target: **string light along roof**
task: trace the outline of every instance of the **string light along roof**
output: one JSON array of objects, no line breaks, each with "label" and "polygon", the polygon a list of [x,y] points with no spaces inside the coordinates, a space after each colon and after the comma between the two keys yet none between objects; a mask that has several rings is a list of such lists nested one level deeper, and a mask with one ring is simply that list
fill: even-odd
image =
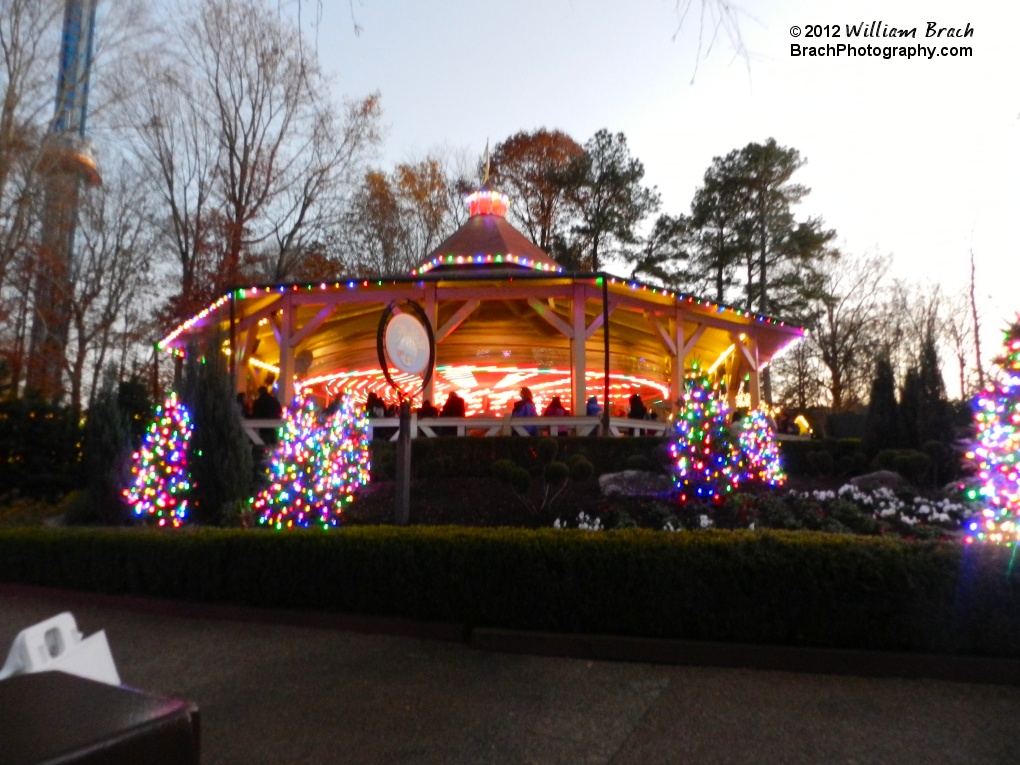
[{"label": "string light along roof", "polygon": [[[425,282],[440,281],[451,284],[465,280],[524,280],[557,277],[588,281],[600,286],[605,279],[612,293],[622,290],[647,299],[684,303],[696,314],[718,314],[723,318],[780,328],[793,335],[804,335],[805,329],[781,320],[653,285],[600,273],[582,272],[567,272],[553,259],[513,227],[505,218],[510,199],[504,194],[482,188],[465,198],[471,216],[458,230],[443,242],[406,276],[314,283],[261,285],[238,288],[224,295],[200,312],[183,322],[156,344],[161,349],[183,356],[184,338],[225,320],[227,305],[231,299],[246,302],[289,293],[370,291],[404,287]],[[762,348],[769,356],[789,341],[776,339]],[[251,309],[240,308],[240,316]]]},{"label": "string light along roof", "polygon": [[506,221],[505,216],[510,199],[502,193],[483,189],[475,192],[466,198],[470,217],[461,227],[434,250],[410,274],[417,276],[439,267],[446,270],[479,267],[490,269],[497,268],[528,269],[556,274],[564,271],[559,264]]}]

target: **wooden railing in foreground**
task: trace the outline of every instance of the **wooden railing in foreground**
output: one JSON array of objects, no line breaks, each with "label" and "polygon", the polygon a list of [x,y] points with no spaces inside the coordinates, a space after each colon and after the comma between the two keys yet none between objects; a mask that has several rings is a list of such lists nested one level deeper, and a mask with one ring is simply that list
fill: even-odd
[{"label": "wooden railing in foreground", "polygon": [[[415,412],[411,415],[411,438],[435,438],[449,435],[487,437],[517,435],[568,435],[583,436],[598,435],[601,431],[601,417],[522,417],[498,416],[419,418]],[[666,421],[640,420],[611,416],[609,429],[612,436],[636,435],[660,435],[667,427]],[[399,420],[396,416],[369,419],[370,439],[397,440]],[[255,445],[264,445],[259,430],[280,428],[284,420],[260,419],[244,419],[243,424],[247,434]]]}]

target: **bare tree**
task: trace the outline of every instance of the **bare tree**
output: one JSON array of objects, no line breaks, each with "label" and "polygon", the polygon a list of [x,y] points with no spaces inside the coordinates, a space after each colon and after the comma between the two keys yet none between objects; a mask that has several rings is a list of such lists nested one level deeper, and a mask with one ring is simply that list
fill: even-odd
[{"label": "bare tree", "polygon": [[977,372],[979,389],[985,388],[985,374],[982,362],[980,346],[980,326],[976,295],[976,268],[974,252],[970,250],[970,272],[969,293],[971,312],[973,323],[973,336],[976,368]]},{"label": "bare tree", "polygon": [[179,317],[193,310],[195,304],[239,281],[254,279],[282,280],[302,271],[302,262],[330,247],[353,183],[378,139],[379,96],[348,103],[339,115],[329,98],[329,86],[310,48],[302,45],[299,31],[260,0],[203,0],[192,7],[172,34],[177,60],[152,64],[154,88],[135,108],[138,153],[164,194],[163,233],[181,268],[181,296],[174,312]]},{"label": "bare tree", "polygon": [[814,305],[816,320],[807,342],[826,372],[825,386],[831,407],[836,411],[862,402],[866,397],[873,357],[879,348],[882,328],[887,316],[882,286],[888,267],[886,259],[872,256],[829,258],[820,273]]},{"label": "bare tree", "polygon": [[68,297],[68,308],[71,318],[71,336],[66,367],[70,383],[70,405],[74,411],[80,411],[83,403],[87,366],[91,366],[93,379],[104,367],[107,359],[127,337],[134,335],[137,341],[141,312],[139,308],[148,298],[152,230],[147,223],[150,217],[146,209],[147,188],[124,167],[115,173],[108,173],[104,187],[83,199],[78,253],[71,270],[71,293]]},{"label": "bare tree", "polygon": [[354,196],[344,223],[347,252],[359,254],[359,261],[347,261],[349,272],[359,274],[392,274],[409,270],[420,263],[444,238],[454,231],[463,217],[463,192],[467,183],[463,161],[441,149],[431,152],[424,159],[398,164],[389,175],[378,169],[367,172]]},{"label": "bare tree", "polygon": [[976,385],[968,367],[968,360],[973,342],[972,329],[968,315],[969,304],[969,298],[963,291],[953,297],[948,303],[943,327],[945,342],[956,364],[958,371],[959,394],[961,399],[966,399],[974,392]]}]

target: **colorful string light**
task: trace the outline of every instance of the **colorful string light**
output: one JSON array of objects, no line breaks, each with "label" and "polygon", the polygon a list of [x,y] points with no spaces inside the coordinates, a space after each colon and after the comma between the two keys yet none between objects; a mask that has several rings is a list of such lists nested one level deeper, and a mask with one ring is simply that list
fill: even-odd
[{"label": "colorful string light", "polygon": [[369,481],[370,466],[367,413],[359,405],[351,392],[347,391],[340,399],[335,411],[318,412],[312,398],[297,398],[293,407],[286,411],[282,437],[267,469],[271,485],[250,500],[259,524],[279,530],[317,525],[325,529],[337,526],[342,520],[344,506],[352,501],[354,492]]},{"label": "colorful string light", "polygon": [[187,464],[188,450],[193,428],[188,411],[177,399],[176,393],[171,393],[165,403],[156,410],[155,419],[149,427],[141,447],[132,457],[132,483],[121,492],[137,517],[162,527],[180,527],[188,517],[188,495],[191,485]]},{"label": "colorful string light", "polygon": [[[412,280],[438,265],[457,262],[457,255],[444,255],[433,259],[411,274],[410,278],[390,278],[386,280],[357,280],[247,287],[237,289],[220,297],[199,313],[183,322],[156,344],[158,348],[179,356],[184,356],[183,350],[172,344],[182,335],[225,307],[232,297],[240,301],[290,292],[336,292],[359,289],[400,288],[415,284]],[[808,332],[805,328],[788,325],[785,321],[656,286],[621,278],[609,277],[608,284],[626,286],[653,296],[658,296],[692,306],[698,306],[717,314],[728,313],[766,325],[788,327],[803,336]],[[461,257],[461,263],[480,265],[509,262],[539,271],[547,271],[551,276],[562,273],[562,269],[553,272],[551,265],[543,265],[531,259],[503,254],[478,254]],[[570,275],[575,284],[588,281],[597,285],[602,285],[602,276],[583,277]],[[211,321],[226,321],[225,315]]]},{"label": "colorful string light", "polygon": [[672,418],[673,438],[670,446],[675,481],[681,504],[694,500],[717,503],[722,502],[722,495],[731,492],[738,484],[745,470],[740,452],[729,433],[729,409],[719,396],[719,386],[697,369],[686,383],[686,391],[682,409]]},{"label": "colorful string light", "polygon": [[747,480],[766,484],[772,486],[780,486],[785,482],[786,476],[782,469],[777,441],[765,407],[758,407],[748,413],[744,419],[738,441],[739,448],[745,459],[745,476]]},{"label": "colorful string light", "polygon": [[977,398],[974,405],[974,418],[977,429],[977,441],[965,456],[977,466],[981,486],[967,490],[967,498],[981,503],[982,511],[965,525],[965,543],[981,542],[1009,546],[1020,544],[1020,427],[1020,320],[1006,331],[1003,356],[997,361],[1005,374],[1005,380],[1000,386],[990,385]]}]

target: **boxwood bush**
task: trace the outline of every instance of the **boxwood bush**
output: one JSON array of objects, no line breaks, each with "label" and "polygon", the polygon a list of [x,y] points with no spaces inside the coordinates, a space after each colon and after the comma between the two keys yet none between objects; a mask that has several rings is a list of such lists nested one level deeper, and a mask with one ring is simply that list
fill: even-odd
[{"label": "boxwood bush", "polygon": [[799,532],[729,532],[669,533],[635,530],[595,533],[576,530],[472,529],[456,527],[356,527],[334,532],[275,533],[216,529],[172,533],[135,529],[24,529],[0,531],[0,581],[149,597],[438,620],[471,626],[824,647],[918,651],[1020,657],[1020,571],[1010,567],[1011,550],[992,547]]}]

